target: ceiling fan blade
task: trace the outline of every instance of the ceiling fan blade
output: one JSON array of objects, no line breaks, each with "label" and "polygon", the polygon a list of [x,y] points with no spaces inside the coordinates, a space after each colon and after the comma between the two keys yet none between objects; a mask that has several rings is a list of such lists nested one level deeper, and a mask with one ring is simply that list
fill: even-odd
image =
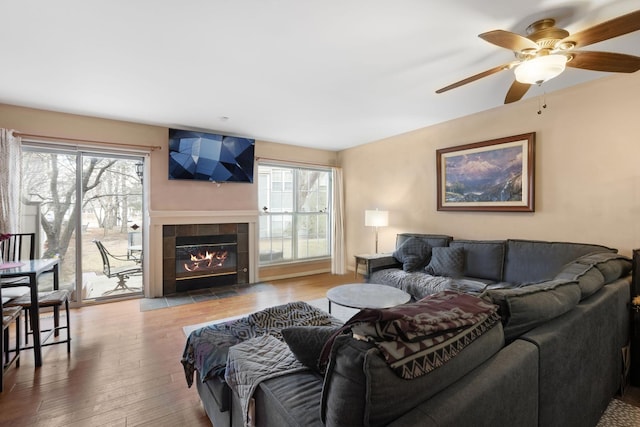
[{"label": "ceiling fan blade", "polygon": [[483,33],[478,36],[484,40],[495,45],[514,51],[519,51],[532,49],[536,51],[539,47],[535,42],[518,34],[502,30],[495,30]]},{"label": "ceiling fan blade", "polygon": [[560,46],[564,43],[569,42],[575,43],[575,47],[581,47],[623,35],[635,31],[640,30],[640,10],[627,14],[596,25],[587,29],[575,33],[559,41],[555,46]]},{"label": "ceiling fan blade", "polygon": [[435,91],[438,94],[461,86],[496,73],[511,67],[511,63],[507,64],[504,64],[477,74],[442,88]]},{"label": "ceiling fan blade", "polygon": [[591,70],[608,72],[627,73],[632,73],[640,70],[640,57],[631,55],[609,52],[585,51],[571,51],[572,58],[566,65],[570,67]]},{"label": "ceiling fan blade", "polygon": [[518,101],[524,96],[531,86],[531,84],[522,83],[516,80],[515,79],[506,95],[504,104],[506,104]]}]

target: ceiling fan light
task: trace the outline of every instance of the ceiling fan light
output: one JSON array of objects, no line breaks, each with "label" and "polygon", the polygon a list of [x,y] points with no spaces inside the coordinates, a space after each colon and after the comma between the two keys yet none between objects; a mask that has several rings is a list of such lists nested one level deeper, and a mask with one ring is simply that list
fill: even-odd
[{"label": "ceiling fan light", "polygon": [[521,83],[530,84],[540,84],[557,76],[563,72],[567,61],[567,57],[563,55],[548,55],[544,56],[540,56],[524,62],[517,66],[514,70],[516,80]]}]

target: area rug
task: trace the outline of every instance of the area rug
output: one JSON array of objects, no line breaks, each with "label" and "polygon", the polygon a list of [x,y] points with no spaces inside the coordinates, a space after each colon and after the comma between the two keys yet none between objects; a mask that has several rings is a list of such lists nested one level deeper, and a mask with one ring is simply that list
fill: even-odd
[{"label": "area rug", "polygon": [[612,399],[596,427],[627,427],[640,426],[640,408],[631,405],[616,399]]}]

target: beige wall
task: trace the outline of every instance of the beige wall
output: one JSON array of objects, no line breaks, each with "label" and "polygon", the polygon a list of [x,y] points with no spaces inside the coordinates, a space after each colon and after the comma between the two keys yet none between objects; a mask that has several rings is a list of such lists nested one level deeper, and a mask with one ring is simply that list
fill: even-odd
[{"label": "beige wall", "polygon": [[[258,183],[229,183],[218,185],[207,182],[168,180],[168,129],[164,127],[154,126],[47,111],[0,104],[0,128],[14,129],[22,133],[62,138],[149,146],[161,146],[159,150],[151,151],[147,165],[147,177],[145,184],[147,191],[147,207],[150,211],[146,218],[161,217],[173,211],[193,213],[197,214],[213,212],[224,215],[225,210],[233,215],[242,214],[253,211],[258,216]],[[263,141],[256,141],[255,152],[256,157],[275,160],[299,162],[330,166],[335,166],[337,162],[337,153],[333,151],[311,149]],[[161,274],[161,262],[155,258],[153,233],[147,232],[150,253],[149,262],[145,270],[145,287],[148,291],[147,296],[159,296],[161,292],[151,286],[153,281],[149,279]],[[319,267],[313,263],[309,265],[293,265],[290,272],[284,268],[279,269],[279,275],[300,274],[300,268],[316,271]],[[323,272],[329,268],[323,264]],[[262,274],[257,270],[255,277]]]},{"label": "beige wall", "polygon": [[[340,152],[340,160],[344,171],[346,204],[348,265],[353,266],[353,254],[374,251],[374,235],[372,230],[364,225],[364,209],[378,208],[390,210],[390,227],[380,228],[380,252],[391,252],[394,247],[396,232],[424,232],[450,234],[457,238],[486,239],[520,238],[598,243],[618,248],[620,252],[629,255],[632,249],[640,246],[640,88],[640,73],[629,75],[616,75],[546,95],[547,109],[538,116],[538,98],[531,99]],[[437,212],[436,207],[436,187],[435,154],[436,149],[536,131],[536,146],[535,213]]]}]

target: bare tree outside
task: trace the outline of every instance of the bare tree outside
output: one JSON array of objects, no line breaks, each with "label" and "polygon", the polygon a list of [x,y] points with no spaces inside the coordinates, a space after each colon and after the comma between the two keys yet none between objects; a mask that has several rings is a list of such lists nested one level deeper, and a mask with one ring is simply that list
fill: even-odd
[{"label": "bare tree outside", "polygon": [[[41,257],[60,257],[64,262],[65,258],[74,257],[73,242],[76,236],[77,216],[79,212],[75,207],[78,200],[76,180],[77,158],[76,154],[24,151],[23,156],[24,177],[23,182],[23,197],[27,203],[37,202],[40,206],[40,225],[46,237]],[[124,161],[97,156],[84,156],[80,181],[83,197],[81,204],[83,227],[85,232],[89,222],[104,236],[117,233],[126,245],[126,234],[131,210],[142,212],[140,180],[135,171],[135,162],[131,160]],[[87,246],[91,246],[90,239]]]}]

